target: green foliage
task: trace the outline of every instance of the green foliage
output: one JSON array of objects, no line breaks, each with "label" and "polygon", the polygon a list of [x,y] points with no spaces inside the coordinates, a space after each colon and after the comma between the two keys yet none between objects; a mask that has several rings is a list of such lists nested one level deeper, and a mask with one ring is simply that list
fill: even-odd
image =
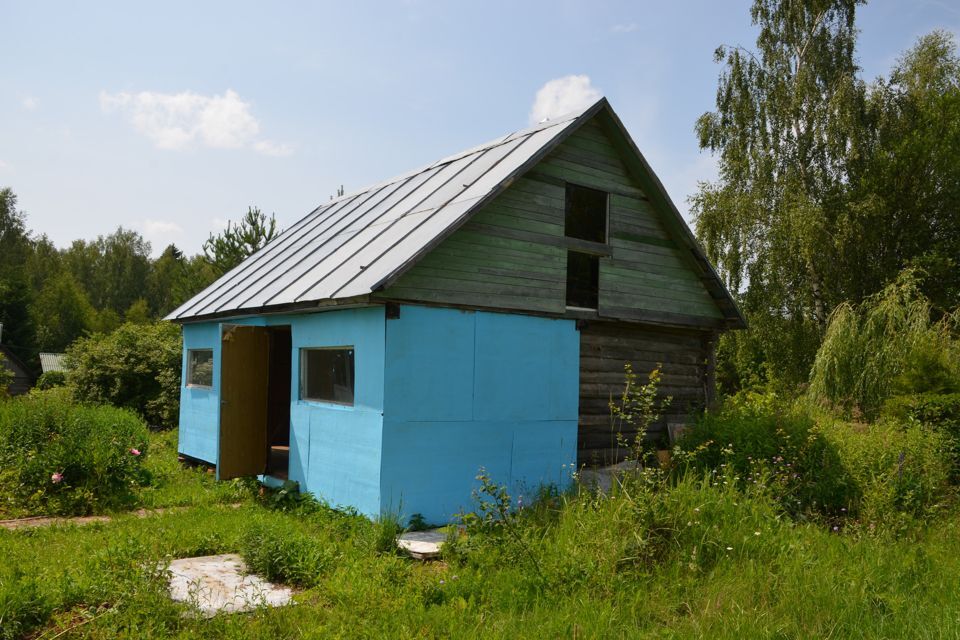
[{"label": "green foliage", "polygon": [[152,426],[169,427],[176,425],[178,421],[182,342],[179,327],[163,322],[148,324],[125,324],[108,335],[97,334],[77,341],[67,351],[67,383],[80,401],[106,403],[136,411]]},{"label": "green foliage", "polygon": [[681,470],[718,474],[723,483],[769,486],[772,495],[786,512],[798,516],[837,517],[852,506],[859,490],[844,465],[836,449],[809,414],[771,393],[744,392],[727,400],[718,411],[708,413],[696,426],[685,433],[675,451],[674,460]]},{"label": "green foliage", "polygon": [[55,370],[42,373],[37,380],[35,387],[40,390],[46,390],[58,387],[62,387],[66,385],[66,374],[62,371]]},{"label": "green foliage", "polygon": [[97,314],[83,290],[72,276],[66,272],[62,272],[46,282],[35,300],[31,310],[40,348],[47,351],[62,352],[75,340],[92,330],[96,324]]},{"label": "green foliage", "polygon": [[0,399],[1,399],[7,396],[10,384],[12,384],[14,377],[13,371],[4,366],[2,356],[0,356]]},{"label": "green foliage", "polygon": [[858,306],[842,304],[833,313],[821,347],[812,368],[809,395],[815,401],[848,410],[857,410],[874,417],[884,401],[892,395],[931,392],[960,391],[960,343],[953,337],[960,311],[937,322],[932,321],[932,311],[928,300],[920,293],[915,274],[907,269],[896,282]]},{"label": "green foliage", "polygon": [[637,461],[643,461],[650,452],[646,437],[648,427],[658,420],[663,412],[672,401],[672,397],[658,398],[659,387],[662,376],[659,365],[649,373],[647,384],[638,384],[637,375],[634,371],[630,362],[625,362],[624,367],[625,382],[623,390],[619,398],[610,400],[608,405],[611,418],[610,432],[616,436],[616,446],[629,451],[628,458]]},{"label": "green foliage", "polygon": [[960,393],[945,394],[926,393],[911,395],[895,396],[884,403],[882,414],[902,423],[913,421],[935,430],[947,438],[949,451],[945,455],[953,466],[952,479],[955,484],[960,480]]},{"label": "green foliage", "polygon": [[269,580],[307,587],[317,586],[336,561],[337,555],[334,548],[312,535],[294,522],[286,521],[269,521],[263,520],[247,528],[241,540],[241,552],[250,569]]},{"label": "green foliage", "polygon": [[239,224],[234,225],[229,222],[226,230],[216,236],[211,234],[203,246],[204,254],[216,271],[218,276],[225,273],[239,264],[242,260],[256,252],[279,234],[274,214],[268,218],[258,208],[250,207]]},{"label": "green foliage", "polygon": [[140,419],[128,412],[110,407],[75,406],[63,393],[44,392],[0,403],[0,485],[8,503],[6,507],[31,513],[82,514],[130,505],[134,499],[137,487],[148,481],[140,463],[147,451],[147,431]]}]

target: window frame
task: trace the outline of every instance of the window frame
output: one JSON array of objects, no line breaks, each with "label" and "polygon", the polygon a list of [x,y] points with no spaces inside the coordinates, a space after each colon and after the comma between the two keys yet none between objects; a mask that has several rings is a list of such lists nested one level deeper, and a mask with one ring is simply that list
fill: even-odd
[{"label": "window frame", "polygon": [[[213,389],[214,375],[213,369],[214,363],[214,349],[210,347],[197,348],[187,349],[187,374],[185,377],[185,385],[187,388],[202,389]],[[195,364],[193,358],[193,354],[202,352],[209,352],[211,369],[210,376],[210,385],[192,382],[195,372]]]},{"label": "window frame", "polygon": [[[298,399],[303,402],[329,404],[341,407],[356,407],[356,349],[354,345],[336,345],[334,346],[303,346],[298,348],[299,366]],[[345,402],[331,399],[307,397],[307,368],[308,360],[305,353],[311,351],[351,351],[352,374],[351,385],[352,402]]]},{"label": "window frame", "polygon": [[[583,243],[587,243],[599,246],[604,246],[609,245],[610,227],[610,199],[611,193],[602,189],[572,182],[566,181],[564,184],[564,238]],[[599,242],[568,235],[566,222],[568,205],[568,196],[570,188],[587,190],[601,193],[604,195],[603,228],[603,240]]]}]

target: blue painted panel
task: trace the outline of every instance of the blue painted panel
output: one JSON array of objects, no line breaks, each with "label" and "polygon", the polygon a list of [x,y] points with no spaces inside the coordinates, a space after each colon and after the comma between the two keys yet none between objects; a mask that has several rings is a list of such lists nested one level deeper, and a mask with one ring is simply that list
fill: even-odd
[{"label": "blue painted panel", "polygon": [[573,321],[549,319],[529,316],[480,312],[477,316],[476,339],[476,374],[474,416],[475,420],[563,420],[577,414],[579,372],[579,338]]},{"label": "blue painted panel", "polygon": [[[291,324],[292,340],[291,459],[290,478],[301,482],[301,487],[334,505],[355,507],[362,513],[372,516],[380,514],[380,470],[381,460],[385,332],[383,307],[340,310],[306,315],[270,317],[271,324]],[[351,407],[299,399],[299,351],[302,347],[354,346],[355,357],[355,404]]]},{"label": "blue painted panel", "polygon": [[404,306],[401,310],[400,318],[387,321],[387,352],[385,378],[385,415],[395,421],[448,421],[471,420],[473,415],[473,386],[476,313],[470,311]]},{"label": "blue painted panel", "polygon": [[387,363],[381,482],[382,508],[406,517],[419,512],[431,523],[444,523],[462,509],[474,509],[471,496],[480,467],[484,467],[495,482],[508,485],[511,494],[531,496],[541,484],[565,485],[576,460],[579,369],[579,336],[573,321],[481,312],[473,314],[472,333],[469,317],[453,310],[402,306],[399,319],[387,321]]},{"label": "blue painted panel", "polygon": [[[178,451],[187,456],[213,464],[217,462],[219,411],[220,344],[219,333],[219,326],[216,322],[184,325],[183,330],[183,338],[184,346],[182,368],[184,373],[181,385],[181,397],[179,418]],[[213,371],[213,387],[209,389],[186,386],[187,358],[187,350],[209,348],[214,350]]]}]

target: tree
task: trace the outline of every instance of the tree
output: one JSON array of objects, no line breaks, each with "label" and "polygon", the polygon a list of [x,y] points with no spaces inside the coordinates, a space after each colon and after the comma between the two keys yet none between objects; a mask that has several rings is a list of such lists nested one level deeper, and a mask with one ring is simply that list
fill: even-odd
[{"label": "tree", "polygon": [[728,387],[776,378],[792,385],[806,380],[831,309],[844,302],[856,304],[893,282],[904,268],[915,266],[929,274],[926,286],[942,309],[956,306],[960,283],[955,263],[960,252],[959,180],[955,168],[960,160],[960,104],[956,48],[950,36],[940,33],[925,37],[900,60],[889,76],[870,85],[857,78],[855,12],[861,0],[815,0],[807,2],[755,0],[751,14],[760,31],[755,52],[738,47],[719,47],[716,58],[724,63],[718,87],[715,111],[701,116],[696,127],[701,146],[718,155],[720,180],[702,185],[692,200],[698,237],[741,302],[752,331],[726,336],[721,340],[719,370]]},{"label": "tree", "polygon": [[76,339],[94,328],[96,319],[96,312],[87,298],[83,290],[69,272],[62,272],[46,283],[31,308],[33,324],[36,328],[39,346],[41,350],[58,352],[63,350]]},{"label": "tree", "polygon": [[28,310],[33,297],[26,265],[31,245],[30,235],[26,227],[26,216],[17,209],[17,197],[10,188],[0,189],[0,321],[3,325],[2,341],[22,360],[36,367],[35,334]]},{"label": "tree", "polygon": [[251,255],[264,246],[279,234],[276,225],[275,214],[268,217],[261,212],[259,208],[249,207],[248,211],[239,224],[235,225],[229,222],[226,230],[216,236],[211,234],[203,247],[204,254],[209,262],[213,265],[218,276],[225,273],[239,264],[242,260]]}]

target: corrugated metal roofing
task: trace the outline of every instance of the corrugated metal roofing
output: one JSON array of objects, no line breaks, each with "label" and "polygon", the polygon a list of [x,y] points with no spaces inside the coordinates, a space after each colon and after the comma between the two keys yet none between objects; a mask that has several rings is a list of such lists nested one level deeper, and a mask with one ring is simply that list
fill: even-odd
[{"label": "corrugated metal roofing", "polygon": [[588,117],[606,101],[602,100],[588,108],[509,135],[449,157],[412,172],[321,205],[245,261],[168,315],[168,320],[183,320],[196,317],[253,311],[329,299],[346,299],[369,294],[412,262],[435,240],[467,217],[475,208],[562,138],[581,117]]},{"label": "corrugated metal roofing", "polygon": [[65,354],[61,353],[45,353],[41,352],[39,355],[42,371],[44,373],[51,371],[66,371],[65,358]]}]

